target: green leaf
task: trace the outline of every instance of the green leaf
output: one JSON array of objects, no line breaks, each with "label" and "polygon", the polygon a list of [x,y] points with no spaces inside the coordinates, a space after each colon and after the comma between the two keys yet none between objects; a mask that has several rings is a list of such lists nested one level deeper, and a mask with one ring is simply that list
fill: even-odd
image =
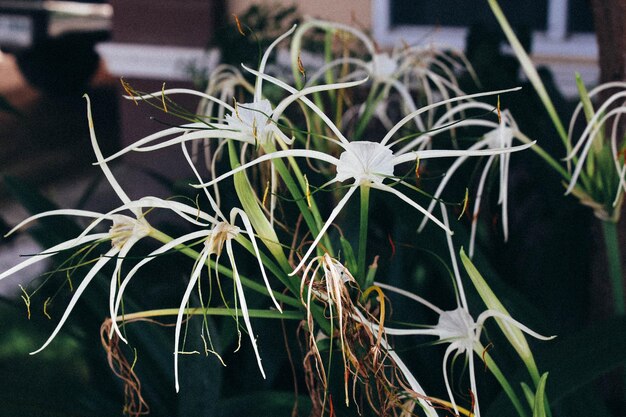
[{"label": "green leaf", "polygon": [[[573,404],[592,404],[594,412],[589,411],[586,415],[600,416],[607,414],[602,410],[606,410],[595,392],[592,382],[602,375],[618,367],[626,362],[626,317],[617,317],[596,323],[573,334],[559,337],[549,343],[540,344],[535,350],[537,360],[543,368],[550,370],[550,383],[546,389],[553,409],[577,409]],[[516,415],[510,411],[507,396],[503,392],[490,405],[485,416],[503,417]],[[512,376],[511,380],[521,380],[525,371],[521,369]]]},{"label": "green leaf", "polygon": [[349,271],[356,271],[357,269],[356,257],[355,257],[353,249],[349,241],[343,236],[340,237],[340,242],[342,250],[344,261],[345,266],[347,267]]},{"label": "green leaf", "polygon": [[548,375],[547,371],[540,378],[536,393],[534,397],[533,413],[533,417],[546,417],[546,410],[545,405],[546,401],[545,394],[546,383]]},{"label": "green leaf", "polygon": [[[288,270],[290,267],[274,229],[260,207],[257,198],[245,172],[239,172],[234,175],[234,180],[235,188],[243,209],[248,216],[258,236],[276,259],[283,269]],[[237,152],[232,141],[228,143],[231,167],[234,169],[240,165],[237,156]],[[291,289],[293,291],[297,288],[293,287]]]},{"label": "green leaf", "polygon": [[[535,383],[539,380],[539,375],[534,358],[527,341],[522,331],[518,328],[509,324],[498,318],[494,318],[501,330],[526,365]],[[496,311],[509,316],[509,313],[499,300],[462,248],[460,252],[460,256],[463,264],[472,282],[488,309]]]},{"label": "green leaf", "polygon": [[530,407],[533,408],[535,395],[533,391],[526,383],[522,382],[521,384],[522,390],[527,401]]}]

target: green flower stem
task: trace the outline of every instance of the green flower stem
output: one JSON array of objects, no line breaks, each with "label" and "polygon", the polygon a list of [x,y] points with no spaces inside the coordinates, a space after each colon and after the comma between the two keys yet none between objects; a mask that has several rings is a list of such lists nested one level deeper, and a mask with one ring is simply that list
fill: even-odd
[{"label": "green flower stem", "polygon": [[[536,143],[529,149],[533,151],[540,157],[558,173],[560,174],[563,179],[568,183],[571,179],[571,174],[556,160],[549,154],[540,146]],[[516,132],[516,137],[525,143],[531,143],[532,139],[520,132]]]},{"label": "green flower stem", "polygon": [[366,257],[367,241],[368,229],[369,207],[369,203],[370,187],[363,184],[360,188],[360,212],[359,233],[359,237],[357,261],[357,268],[358,280],[361,287],[365,289],[367,272],[366,269]]},{"label": "green flower stem", "polygon": [[542,102],[552,121],[566,149],[568,154],[571,149],[567,133],[565,129],[538,73],[531,59],[524,49],[499,5],[497,0],[488,0],[489,5],[500,26],[508,40],[528,79],[530,81]]},{"label": "green flower stem", "polygon": [[609,269],[609,276],[611,281],[614,303],[615,314],[620,315],[625,315],[625,308],[623,284],[623,275],[621,265],[620,247],[619,244],[617,228],[617,223],[609,220],[602,222],[604,239]]},{"label": "green flower stem", "polygon": [[518,396],[500,369],[496,364],[491,357],[485,350],[482,344],[477,344],[474,349],[475,353],[483,358],[487,366],[490,371],[500,384],[503,390],[509,398],[520,417],[529,417]]},{"label": "green flower stem", "polygon": [[[293,158],[289,158],[290,165],[296,177],[298,183],[295,182],[293,177],[289,170],[282,160],[277,159],[273,161],[275,168],[287,187],[288,190],[295,201],[309,229],[314,236],[318,234],[322,224],[322,219],[316,204],[314,198],[307,199],[302,193],[300,189],[306,189],[306,183],[298,165]],[[322,239],[322,243],[329,254],[333,256],[332,244],[326,234]],[[268,145],[265,152],[274,152],[277,148]],[[308,203],[310,200],[310,208]]]},{"label": "green flower stem", "polygon": [[[148,310],[134,313],[126,314],[116,317],[115,321],[126,322],[141,319],[168,316],[177,316],[180,310],[177,308],[170,308],[168,309],[162,309]],[[249,317],[272,319],[280,319],[303,320],[305,315],[300,311],[286,311],[280,312],[275,310],[255,309],[249,309],[248,312]],[[242,317],[243,313],[240,309],[220,308],[204,308],[196,307],[194,308],[187,308],[183,310],[185,315],[202,315],[225,316],[232,316],[236,315]]]},{"label": "green flower stem", "polygon": [[385,89],[383,88],[378,89],[377,83],[374,83],[370,91],[365,104],[365,109],[363,113],[359,118],[359,121],[356,127],[354,135],[353,140],[359,140],[361,137],[370,121],[378,103],[384,95]]},{"label": "green flower stem", "polygon": [[[333,60],[333,47],[335,35],[334,31],[327,30],[325,34],[324,43],[324,55],[326,64],[327,63]],[[329,68],[325,74],[325,80],[326,84],[331,84],[336,83],[331,69]],[[336,98],[336,91],[331,90],[328,92],[332,101],[334,102]]]},{"label": "green flower stem", "polygon": [[[269,295],[266,287],[240,274],[239,277],[242,284],[252,290],[265,295]],[[274,291],[272,291],[272,295],[279,301],[291,306],[300,308],[302,305],[300,301],[288,295]],[[199,258],[200,254],[190,247],[183,245],[177,245],[175,250],[195,260]],[[233,274],[232,270],[216,263],[211,259],[207,259],[207,265],[214,269],[217,268],[218,272],[227,276],[233,279]],[[151,231],[149,236],[157,240],[162,243],[167,243],[173,240],[173,238],[153,228]]]},{"label": "green flower stem", "polygon": [[273,160],[274,164],[278,173],[283,180],[292,197],[295,201],[308,227],[311,231],[311,233],[316,234],[319,232],[319,226],[315,220],[312,210],[308,207],[306,198],[302,193],[298,185],[292,178],[286,165],[280,160]]}]

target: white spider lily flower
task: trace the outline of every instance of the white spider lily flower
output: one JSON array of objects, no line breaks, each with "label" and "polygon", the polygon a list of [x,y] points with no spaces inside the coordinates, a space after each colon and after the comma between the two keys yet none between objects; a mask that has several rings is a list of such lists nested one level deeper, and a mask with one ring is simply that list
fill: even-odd
[{"label": "white spider lily flower", "polygon": [[[423,150],[397,155],[393,154],[391,139],[400,128],[414,117],[435,107],[448,104],[452,102],[517,90],[513,89],[453,98],[442,102],[430,105],[408,115],[390,129],[380,142],[368,141],[359,141],[351,142],[341,133],[339,129],[317,106],[307,99],[302,101],[308,106],[321,118],[338,138],[337,144],[344,150],[339,158],[315,150],[293,149],[278,151],[261,156],[211,180],[194,186],[201,188],[211,186],[237,173],[263,162],[278,158],[299,157],[314,159],[334,165],[337,173],[334,179],[323,185],[325,186],[338,182],[352,181],[347,192],[337,204],[291,275],[297,273],[305,264],[324,234],[358,188],[364,186],[373,188],[393,194],[424,215],[451,234],[451,230],[427,210],[398,190],[383,181],[393,179],[394,169],[397,165],[431,158],[492,155],[523,150],[534,143],[498,149],[442,150]],[[252,71],[258,76],[264,78],[289,91],[291,88],[281,81],[267,75]],[[403,181],[399,181],[403,185],[407,185]]]},{"label": "white spider lily flower", "polygon": [[[573,145],[573,131],[581,113],[589,111],[594,114],[586,114],[588,119],[585,128],[564,161],[574,161],[575,165],[565,195],[572,193],[579,197],[582,203],[592,207],[596,216],[602,220],[617,220],[620,213],[619,207],[626,191],[626,165],[624,161],[624,147],[626,143],[623,139],[618,137],[620,131],[618,127],[626,113],[626,82],[609,82],[590,90],[586,99],[590,104],[592,98],[609,90],[617,90],[604,101],[597,109],[586,109],[583,100],[579,102],[572,116],[568,132],[568,141]],[[603,158],[603,154],[610,154],[613,161],[614,171],[605,166],[598,166],[609,161]],[[608,139],[610,150],[604,149],[603,139]],[[612,201],[607,201],[600,196],[613,195]],[[586,184],[590,182],[596,183],[595,187]],[[596,181],[596,177],[603,177]]]},{"label": "white spider lily flower", "polygon": [[[225,116],[225,120],[229,128],[240,131],[245,136],[254,138],[256,144],[264,145],[272,137],[275,132],[280,135],[282,133],[275,125],[270,123],[270,116],[272,112],[272,107],[269,100],[262,100],[250,103],[236,104],[235,114],[230,114]],[[288,143],[292,142],[288,138]]]},{"label": "white spider lily flower", "polygon": [[[459,56],[458,60],[446,55],[441,48],[409,46],[398,50],[394,49],[391,54],[384,52],[379,52],[373,40],[363,32],[350,26],[344,24],[314,19],[309,19],[299,27],[292,39],[291,54],[292,66],[296,80],[299,79],[296,70],[303,37],[308,30],[317,28],[328,31],[340,31],[355,37],[365,48],[365,54],[370,56],[370,61],[361,58],[364,54],[362,50],[355,51],[356,56],[341,56],[326,63],[316,70],[307,80],[307,85],[312,85],[331,71],[344,70],[348,64],[355,68],[347,74],[339,73],[342,81],[358,78],[368,75],[373,81],[375,90],[378,85],[383,85],[383,95],[387,99],[392,89],[400,96],[407,113],[415,111],[417,107],[414,97],[416,91],[424,95],[428,103],[450,98],[452,93],[456,95],[465,95],[458,86],[454,71],[463,66],[474,76],[471,66],[461,53],[452,52],[452,56]],[[417,128],[424,131],[431,125],[434,114],[428,111],[428,121],[424,122],[420,116],[415,116],[414,120]],[[357,104],[358,109],[363,109],[363,104]]]},{"label": "white spider lily flower", "polygon": [[[412,140],[399,151],[401,153],[410,151],[414,146],[421,146],[434,137],[455,128],[472,126],[481,127],[486,127],[491,129],[479,140],[469,147],[468,151],[483,149],[505,149],[513,147],[513,140],[517,139],[524,143],[528,143],[527,139],[519,130],[510,113],[506,110],[500,112],[500,122],[480,119],[455,120],[455,116],[463,112],[474,109],[492,111],[493,107],[485,103],[475,102],[461,104],[446,113],[434,124],[433,131]],[[501,219],[504,241],[508,241],[508,184],[510,160],[510,152],[490,155],[483,168],[479,179],[473,208],[469,244],[469,254],[471,258],[474,253],[478,219],[483,192],[489,171],[498,157],[499,163],[499,185],[498,203],[501,207]],[[446,171],[445,175],[439,184],[427,209],[431,213],[447,185],[464,162],[469,158],[466,154],[458,157]],[[417,230],[422,231],[429,219],[425,217]]]},{"label": "white spider lily flower", "polygon": [[281,87],[290,93],[273,108],[270,102],[262,97],[262,85],[264,78],[274,82],[275,78],[268,76],[263,72],[270,53],[278,43],[291,34],[295,26],[273,42],[263,56],[258,71],[254,70],[242,65],[244,69],[257,77],[252,101],[247,103],[236,103],[234,107],[220,99],[204,93],[191,90],[179,89],[170,89],[136,97],[127,97],[137,99],[153,99],[162,95],[184,93],[193,94],[215,103],[226,109],[229,113],[224,116],[224,120],[213,123],[196,122],[162,130],[136,141],[132,144],[104,159],[103,162],[108,162],[132,151],[141,152],[148,152],[187,142],[208,139],[229,139],[252,145],[260,145],[266,150],[265,144],[274,143],[277,138],[281,144],[291,145],[294,139],[284,134],[278,126],[278,122],[287,108],[297,100],[301,100],[310,107],[315,105],[306,96],[314,93],[356,86],[366,82],[367,78],[355,81],[309,87],[299,90],[281,82]]},{"label": "white spider lily flower", "polygon": [[[203,269],[208,263],[211,257],[215,257],[216,274],[219,278],[217,264],[225,246],[233,273],[238,300],[242,313],[247,332],[250,338],[261,374],[265,376],[249,316],[245,296],[238,271],[232,246],[232,241],[238,239],[239,235],[244,234],[248,236],[266,288],[277,310],[282,312],[282,308],[274,296],[262,260],[252,225],[247,215],[243,210],[236,208],[231,209],[229,221],[224,216],[217,203],[205,188],[205,194],[212,208],[215,212],[215,218],[194,207],[188,207],[181,203],[175,208],[184,213],[192,212],[201,219],[207,221],[208,229],[192,232],[169,241],[149,254],[139,262],[126,275],[120,285],[115,299],[112,303],[112,317],[117,317],[122,302],[124,291],[136,273],[145,265],[157,257],[180,246],[200,239],[204,240],[203,247],[196,260],[185,291],[182,298],[177,316],[175,331],[174,360],[175,382],[176,391],[179,392],[179,384],[178,359],[183,316],[192,292],[200,278]],[[197,178],[201,177],[193,164],[186,147],[182,144],[183,153]],[[243,230],[234,223],[239,216],[244,226]],[[112,334],[117,327],[117,321],[113,320]],[[122,341],[126,341],[118,330],[118,335]],[[186,218],[196,224],[192,219]]]},{"label": "white spider lily flower", "polygon": [[[374,284],[381,288],[404,296],[421,304],[435,312],[439,317],[436,325],[418,329],[403,329],[383,327],[385,334],[398,336],[409,335],[416,335],[437,337],[439,343],[449,343],[444,355],[442,367],[446,389],[456,415],[460,415],[453,393],[446,368],[451,354],[456,358],[461,355],[465,355],[469,365],[470,388],[474,399],[474,407],[471,411],[476,417],[480,417],[480,412],[474,360],[474,353],[479,356],[484,355],[485,349],[481,341],[482,330],[487,319],[494,318],[501,321],[507,326],[518,330],[540,340],[552,340],[555,336],[547,337],[539,334],[501,311],[493,310],[487,310],[478,315],[476,321],[471,315],[465,294],[451,237],[446,235],[457,291],[457,308],[445,311],[417,295],[387,284],[377,282]],[[444,205],[440,203],[444,224],[448,224],[447,212]],[[365,320],[363,322],[378,329],[378,325]]]},{"label": "white spider lily flower", "polygon": [[[245,296],[236,264],[232,241],[237,240],[240,235],[245,233],[250,239],[266,288],[276,308],[282,312],[280,305],[274,297],[261,257],[251,224],[246,214],[241,209],[235,208],[231,210],[229,221],[213,218],[194,208],[189,207],[190,210],[194,210],[202,217],[207,217],[210,222],[210,228],[194,231],[174,239],[148,254],[129,271],[121,282],[113,303],[112,312],[112,317],[119,317],[123,322],[123,316],[118,316],[125,290],[132,279],[140,269],[157,257],[188,243],[203,240],[202,248],[195,262],[185,291],[182,297],[176,322],[174,352],[175,387],[178,393],[179,385],[178,356],[180,352],[180,341],[183,318],[185,309],[204,268],[208,265],[210,258],[214,257],[217,272],[217,264],[225,246],[233,274],[238,302],[240,306],[245,325],[253,347],[259,368],[265,379],[265,375],[249,316]],[[244,226],[243,230],[235,224],[238,216],[241,220]],[[122,341],[126,341],[118,330],[118,335]],[[111,329],[111,335],[117,327]]]},{"label": "white spider lily flower", "polygon": [[[292,144],[292,140],[282,133],[275,123],[270,123],[270,118],[273,112],[270,102],[262,98],[262,80],[257,79],[254,91],[254,100],[250,103],[238,104],[234,107],[225,102],[225,97],[219,98],[209,94],[189,89],[170,89],[139,96],[126,96],[126,98],[136,100],[145,100],[168,96],[174,94],[188,94],[202,97],[201,108],[207,109],[207,102],[217,104],[221,109],[225,109],[230,113],[225,115],[222,110],[216,123],[199,122],[186,124],[179,127],[169,128],[143,138],[107,158],[107,162],[120,156],[130,151],[147,152],[192,140],[219,139],[232,139],[251,144],[256,145],[277,137],[287,144]],[[274,41],[264,53],[259,66],[259,72],[263,73],[270,54],[277,44],[287,37],[296,29],[295,25]],[[167,140],[162,139],[174,135],[178,136]],[[233,83],[227,83],[226,86],[230,89]],[[278,120],[279,114],[277,116],[272,122]],[[208,107],[211,111],[213,107]]]},{"label": "white spider lily flower", "polygon": [[382,81],[393,78],[397,71],[399,67],[397,60],[392,58],[388,53],[377,53],[372,56],[372,61],[368,64],[368,69],[373,78],[378,81]]},{"label": "white spider lily flower", "polygon": [[[49,345],[61,329],[82,294],[92,280],[110,260],[117,258],[111,280],[109,306],[112,314],[117,283],[117,279],[122,267],[123,260],[138,241],[150,234],[151,228],[143,215],[142,208],[164,208],[172,211],[189,221],[199,225],[206,224],[194,219],[203,217],[194,209],[173,201],[167,201],[154,197],[147,197],[133,202],[126,194],[103,159],[95,134],[91,113],[89,98],[85,96],[87,100],[87,111],[90,135],[93,149],[102,171],[115,192],[123,204],[119,207],[107,213],[101,213],[84,210],[62,209],[49,211],[32,216],[26,219],[13,228],[7,235],[11,234],[34,221],[51,216],[68,216],[93,219],[91,223],[76,237],[49,248],[36,255],[31,257],[0,274],[0,280],[8,277],[34,264],[51,257],[61,252],[87,245],[91,245],[107,241],[111,241],[111,248],[94,263],[75,291],[59,322],[51,335],[39,350],[35,350],[32,354],[38,353]],[[112,225],[107,233],[94,232],[94,229],[104,221],[110,221]],[[128,216],[119,213],[129,210],[135,217]],[[211,221],[211,217],[204,216],[204,221]]]},{"label": "white spider lily flower", "polygon": [[[252,227],[246,213],[239,209],[232,209],[229,222],[223,221],[216,223],[210,230],[206,231],[206,239],[202,250],[190,277],[186,290],[182,298],[176,321],[174,355],[175,379],[176,391],[179,392],[178,362],[179,347],[183,316],[185,308],[200,276],[202,271],[210,257],[214,255],[216,266],[225,245],[232,271],[238,299],[247,332],[257,359],[257,364],[262,375],[265,379],[265,372],[261,362],[256,340],[250,320],[247,304],[237,267],[233,250],[232,242],[241,233],[241,229],[234,224],[237,216],[241,218],[245,226],[246,231],[252,242],[258,263],[269,294],[278,310],[282,311],[277,301],[274,297],[260,257],[260,253],[254,238]],[[188,236],[196,239],[197,232]],[[185,236],[177,242],[186,241]]]},{"label": "white spider lily flower", "polygon": [[[507,315],[495,310],[487,310],[483,312],[474,320],[466,306],[459,306],[453,310],[444,311],[438,308],[432,309],[439,315],[438,324],[429,328],[415,329],[400,329],[384,327],[385,334],[399,336],[416,335],[437,337],[439,342],[449,344],[445,352],[442,367],[445,385],[450,400],[457,415],[459,415],[456,401],[454,397],[448,375],[447,367],[451,354],[456,358],[461,355],[465,355],[469,363],[470,388],[474,398],[474,407],[472,411],[475,416],[480,417],[480,410],[475,368],[474,353],[480,357],[484,352],[485,348],[481,341],[481,334],[487,319],[492,318],[500,319],[508,325],[514,327],[531,336],[540,340],[552,340],[555,336],[546,337],[530,329],[526,326]],[[375,283],[380,287],[389,291],[407,295],[406,291],[402,291],[395,287],[380,283]],[[423,303],[421,298],[411,293],[408,297],[424,305],[432,308],[430,303]]]},{"label": "white spider lily flower", "polygon": [[[144,208],[162,208],[170,210],[178,214],[185,219],[198,225],[207,225],[193,218],[199,214],[196,209],[174,202],[162,200],[155,197],[147,197],[140,200],[129,202],[107,213],[101,213],[83,210],[65,209],[54,210],[31,216],[20,223],[7,233],[7,236],[35,221],[43,218],[55,216],[68,216],[94,219],[79,236],[53,246],[31,257],[0,274],[0,280],[7,278],[32,265],[65,251],[77,248],[109,241],[112,247],[97,260],[89,270],[77,288],[56,327],[53,332],[42,346],[30,354],[35,354],[46,348],[56,336],[63,326],[84,291],[100,271],[112,260],[116,259],[110,282],[110,293],[109,304],[111,316],[115,317],[113,305],[119,275],[125,258],[137,242],[149,235],[152,229],[148,222],[142,217],[135,218],[118,213],[124,211],[140,212]],[[93,232],[94,229],[104,221],[112,222],[108,232]],[[213,219],[205,216],[198,216],[208,220]],[[119,329],[115,325],[113,329],[119,333]]]}]

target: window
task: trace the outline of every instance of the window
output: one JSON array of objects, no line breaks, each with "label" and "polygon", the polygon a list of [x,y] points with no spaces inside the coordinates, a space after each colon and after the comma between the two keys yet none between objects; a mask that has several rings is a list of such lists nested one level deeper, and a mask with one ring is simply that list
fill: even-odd
[{"label": "window", "polygon": [[[497,24],[486,1],[466,0],[449,0],[443,1],[421,0],[374,0],[372,9],[374,35],[382,44],[391,45],[403,40],[408,41],[431,40],[459,48],[463,48],[468,28],[474,24],[493,26]],[[597,53],[593,31],[592,16],[587,0],[531,0],[527,1],[509,0],[501,0],[500,4],[511,23],[515,27],[533,30],[533,44],[535,54],[588,58],[594,59]]]},{"label": "window", "polygon": [[[499,3],[513,27],[527,30],[532,33],[532,51],[535,62],[540,65],[547,65],[552,69],[557,82],[566,95],[574,95],[576,91],[573,75],[574,71],[580,71],[586,83],[595,83],[598,77],[597,60],[597,47],[593,29],[592,14],[587,0],[500,0]],[[443,1],[423,0],[372,0],[372,26],[374,36],[381,45],[390,47],[404,41],[410,44],[429,42],[464,49],[466,37],[471,26],[476,24],[498,27],[486,0],[447,0]]]}]

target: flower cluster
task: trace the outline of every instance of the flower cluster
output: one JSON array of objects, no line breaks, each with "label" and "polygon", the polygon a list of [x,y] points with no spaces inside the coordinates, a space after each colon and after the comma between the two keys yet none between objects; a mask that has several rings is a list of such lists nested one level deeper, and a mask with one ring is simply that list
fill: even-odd
[{"label": "flower cluster", "polygon": [[[184,351],[182,332],[188,314],[208,314],[204,305],[198,311],[189,307],[206,275],[233,278],[233,302],[223,301],[220,307],[230,311],[240,329],[247,333],[261,374],[266,377],[251,319],[260,312],[249,308],[244,287],[268,297],[278,318],[288,304],[302,314],[308,333],[308,347],[325,394],[327,389],[320,340],[329,339],[340,349],[344,366],[345,402],[349,404],[348,384],[371,378],[376,382],[363,388],[369,401],[406,411],[417,405],[429,416],[437,416],[436,406],[459,412],[446,369],[450,355],[465,355],[469,362],[471,392],[478,394],[473,353],[482,354],[481,333],[486,319],[492,318],[539,338],[543,338],[499,310],[489,308],[474,321],[465,296],[451,236],[456,225],[450,225],[445,204],[440,216],[432,212],[460,166],[475,157],[487,157],[479,182],[471,227],[470,254],[474,253],[478,211],[487,175],[497,159],[499,163],[499,193],[505,238],[507,231],[508,172],[510,155],[534,145],[518,129],[511,114],[494,103],[499,95],[513,93],[517,88],[464,95],[456,79],[460,69],[472,72],[461,54],[408,46],[387,53],[379,51],[364,33],[348,26],[311,19],[288,30],[266,49],[257,68],[219,66],[210,77],[206,92],[167,88],[147,95],[124,83],[129,99],[154,105],[166,111],[177,94],[195,95],[201,100],[196,113],[176,111],[187,122],[156,132],[105,158],[99,150],[87,97],[88,120],[96,162],[122,202],[118,208],[106,214],[65,209],[35,215],[15,228],[47,216],[64,215],[93,218],[81,235],[46,250],[0,275],[1,280],[40,260],[95,242],[110,242],[111,247],[94,262],[76,291],[52,335],[37,352],[46,347],[58,333],[85,289],[110,260],[114,265],[110,283],[109,307],[112,323],[109,335],[127,341],[119,328],[128,314],[120,312],[126,290],[145,265],[160,256],[175,250],[193,259],[185,289],[172,313],[175,317],[174,364],[177,391],[180,353]],[[424,221],[435,223],[447,238],[458,291],[457,308],[445,312],[419,297],[382,282],[374,284],[373,268],[367,269],[367,226],[371,189],[393,199]],[[194,176],[190,189],[209,209],[179,201],[149,196],[131,200],[117,181],[108,164],[131,152],[147,152],[168,148],[182,153]],[[430,335],[449,345],[445,352],[443,379],[450,401],[430,397],[387,337],[405,334]],[[434,310],[440,316],[437,325],[419,330],[398,329],[385,325],[384,292],[404,294]],[[359,239],[351,242],[341,236],[342,255],[338,255],[338,235],[351,199],[358,190],[361,196]],[[148,213],[155,209],[172,211],[192,231],[168,237],[147,221]],[[327,62],[308,70],[300,58],[306,38],[325,31]],[[294,80],[283,79],[267,70],[275,50],[289,38]],[[417,178],[420,166],[436,159],[449,167],[433,192],[421,188]],[[257,260],[259,273],[256,280],[241,277],[236,261],[247,252]],[[481,131],[469,145],[450,140],[458,130],[470,127]],[[160,242],[159,248],[140,254],[134,245],[143,238]],[[205,149],[204,165],[209,174],[202,175],[197,156],[200,149]],[[365,298],[374,291],[379,294],[377,307]],[[131,266],[123,265],[131,253],[141,259]],[[359,248],[356,259],[348,259],[353,244]],[[110,230],[100,232],[100,224],[111,222]],[[477,399],[470,414],[480,415]],[[226,249],[227,265],[219,260]],[[227,193],[238,200],[220,198]]]}]

